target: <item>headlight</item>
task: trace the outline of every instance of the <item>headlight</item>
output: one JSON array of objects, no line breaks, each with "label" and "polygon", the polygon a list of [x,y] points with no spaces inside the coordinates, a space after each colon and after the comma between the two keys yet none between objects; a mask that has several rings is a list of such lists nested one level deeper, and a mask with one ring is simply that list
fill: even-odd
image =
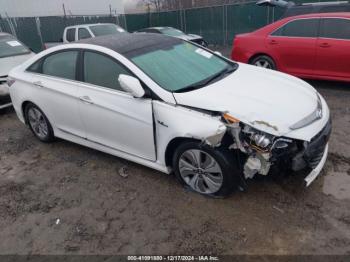
[{"label": "headlight", "polygon": [[252,138],[252,139],[256,145],[262,148],[265,148],[271,144],[271,140],[264,134],[253,134],[251,138]]},{"label": "headlight", "polygon": [[323,111],[321,98],[319,94],[317,92],[317,106],[315,110],[310,114],[296,123],[291,126],[290,127],[291,130],[294,130],[302,128],[309,125],[323,117]]},{"label": "headlight", "polygon": [[250,126],[246,125],[244,126],[243,132],[247,135],[249,136],[246,138],[250,140],[249,143],[252,146],[254,146],[264,150],[268,148],[272,143],[274,140],[274,136],[258,130]]}]

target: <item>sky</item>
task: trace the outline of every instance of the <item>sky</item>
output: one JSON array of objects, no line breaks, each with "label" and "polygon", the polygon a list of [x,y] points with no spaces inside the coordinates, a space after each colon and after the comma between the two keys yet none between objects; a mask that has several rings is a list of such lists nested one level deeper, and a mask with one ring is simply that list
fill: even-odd
[{"label": "sky", "polygon": [[79,15],[99,15],[106,14],[110,13],[110,4],[113,13],[124,13],[123,2],[129,6],[135,6],[136,0],[64,0],[0,0],[0,15],[4,17],[8,16],[13,17],[20,17],[43,16],[63,15],[63,3],[66,10],[66,14]]},{"label": "sky", "polygon": [[137,6],[137,3],[141,1],[142,0],[124,0],[124,5],[125,11],[126,13],[131,12],[135,12],[146,11],[141,8],[143,7]]}]

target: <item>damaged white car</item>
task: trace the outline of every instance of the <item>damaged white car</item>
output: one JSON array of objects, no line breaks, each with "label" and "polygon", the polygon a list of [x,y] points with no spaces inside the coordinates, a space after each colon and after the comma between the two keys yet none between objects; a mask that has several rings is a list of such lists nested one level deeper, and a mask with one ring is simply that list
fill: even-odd
[{"label": "damaged white car", "polygon": [[308,186],[319,174],[326,160],[331,129],[330,113],[327,104],[320,94],[308,84],[292,76],[243,64],[236,63],[197,45],[178,39],[156,34],[127,34],[123,35],[98,37],[52,48],[39,54],[11,72],[8,83],[12,100],[19,119],[28,125],[38,139],[47,143],[58,137],[133,161],[166,173],[174,172],[181,182],[196,192],[214,196],[226,195],[245,181],[257,175],[267,175],[271,172],[289,170],[295,172],[302,171],[306,173],[305,181]]}]

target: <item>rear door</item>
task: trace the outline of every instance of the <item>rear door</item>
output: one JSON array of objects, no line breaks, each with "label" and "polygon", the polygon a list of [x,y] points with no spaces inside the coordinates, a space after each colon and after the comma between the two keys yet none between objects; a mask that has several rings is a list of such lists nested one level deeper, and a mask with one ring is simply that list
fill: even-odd
[{"label": "rear door", "polygon": [[317,75],[324,76],[344,78],[350,78],[350,19],[342,18],[322,18],[321,21],[320,32],[320,36],[317,42],[317,55],[315,68],[315,72]]},{"label": "rear door", "polygon": [[319,26],[319,18],[310,18],[306,19],[298,19],[290,21],[285,24],[267,37],[267,45],[270,53],[276,61],[278,69],[288,73],[300,75],[312,75],[314,72],[314,68],[316,56],[316,48]]},{"label": "rear door", "polygon": [[70,50],[64,50],[53,53],[35,63],[26,70],[32,73],[32,77],[33,95],[34,103],[40,107],[52,122],[53,125],[62,132],[74,135],[80,137],[85,137],[85,132],[78,110],[78,83],[76,80],[76,67],[79,51],[75,49]]}]

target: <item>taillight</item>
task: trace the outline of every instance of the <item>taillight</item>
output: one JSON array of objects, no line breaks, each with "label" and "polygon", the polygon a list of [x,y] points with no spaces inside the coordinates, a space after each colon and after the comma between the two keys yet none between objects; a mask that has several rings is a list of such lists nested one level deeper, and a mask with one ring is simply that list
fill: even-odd
[{"label": "taillight", "polygon": [[15,82],[15,79],[8,77],[7,80],[7,84],[10,88]]}]

